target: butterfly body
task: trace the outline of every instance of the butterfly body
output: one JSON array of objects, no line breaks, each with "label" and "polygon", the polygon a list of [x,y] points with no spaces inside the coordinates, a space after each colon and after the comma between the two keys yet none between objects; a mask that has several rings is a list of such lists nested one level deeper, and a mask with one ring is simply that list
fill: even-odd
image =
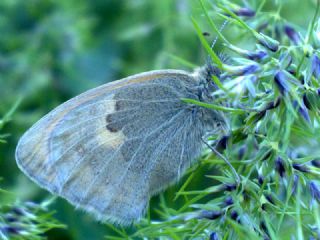
[{"label": "butterfly body", "polygon": [[109,220],[116,223],[127,224],[143,216],[150,197],[178,180],[184,172],[200,154],[202,149],[202,138],[207,131],[218,130],[226,125],[223,115],[219,112],[182,102],[180,98],[189,98],[209,102],[213,100],[211,96],[212,84],[206,68],[192,74],[184,71],[172,70],[162,70],[143,73],[97,87],[82,94],[62,104],[41,119],[22,136],[16,150],[16,158],[18,165],[23,172],[39,185],[53,193],[63,197],[76,206],[91,212],[100,220]]}]

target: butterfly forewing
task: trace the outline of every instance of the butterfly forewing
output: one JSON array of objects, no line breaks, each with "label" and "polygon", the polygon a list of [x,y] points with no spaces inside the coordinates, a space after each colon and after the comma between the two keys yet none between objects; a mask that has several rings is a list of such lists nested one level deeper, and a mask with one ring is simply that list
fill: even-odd
[{"label": "butterfly forewing", "polygon": [[107,84],[82,94],[59,106],[39,121],[21,138],[16,151],[16,157],[19,167],[31,178],[37,183],[50,191],[62,196],[75,205],[93,213],[101,220],[109,220],[121,223],[129,223],[143,215],[150,196],[158,192],[176,180],[201,150],[201,138],[204,132],[201,120],[189,105],[181,102],[180,98],[198,98],[189,90],[195,88],[198,84],[197,79],[185,72],[173,70],[162,70],[136,75],[113,83]]}]

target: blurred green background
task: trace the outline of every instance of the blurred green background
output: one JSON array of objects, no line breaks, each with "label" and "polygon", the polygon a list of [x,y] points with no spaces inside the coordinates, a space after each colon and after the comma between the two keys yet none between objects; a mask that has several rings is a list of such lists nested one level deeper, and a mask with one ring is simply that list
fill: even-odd
[{"label": "blurred green background", "polygon": [[[0,5],[0,119],[22,97],[21,103],[9,122],[0,130],[0,134],[10,134],[6,139],[7,143],[0,143],[0,177],[3,177],[0,186],[12,194],[0,194],[0,204],[11,203],[17,200],[30,200],[39,201],[48,198],[49,194],[39,188],[24,176],[17,168],[14,157],[15,146],[20,136],[42,116],[64,101],[86,90],[104,83],[137,73],[155,69],[174,68],[192,70],[192,66],[182,61],[190,62],[196,66],[204,64],[206,56],[192,26],[190,15],[194,16],[201,24],[203,31],[209,31],[198,1],[186,0],[166,0],[156,1],[140,0],[130,1],[108,0],[94,0],[90,1],[80,0],[1,0]],[[77,211],[64,200],[59,199],[49,208],[56,211],[55,217],[68,226],[67,230],[53,230],[48,233],[49,239],[99,239],[108,234],[108,228],[102,224],[95,222],[92,217]],[[305,1],[291,0],[285,1],[281,13],[283,17],[297,24],[302,30],[306,28],[314,12],[314,1]],[[224,32],[227,38],[239,45],[250,48],[242,40],[243,36],[232,28],[227,28]],[[204,178],[200,175],[192,184],[196,190],[211,183],[203,182]],[[268,0],[264,11],[274,11],[275,1]],[[167,198],[172,201],[176,188],[172,187],[166,193]],[[233,1],[241,4],[248,2],[255,9],[259,1]],[[215,36],[211,34],[207,41],[211,41]],[[151,203],[157,206],[157,197]]]}]

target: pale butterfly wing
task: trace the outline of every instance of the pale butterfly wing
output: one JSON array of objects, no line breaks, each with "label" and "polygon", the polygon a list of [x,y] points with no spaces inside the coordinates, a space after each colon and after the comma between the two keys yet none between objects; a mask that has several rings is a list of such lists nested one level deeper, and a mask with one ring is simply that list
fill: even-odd
[{"label": "pale butterfly wing", "polygon": [[45,116],[26,132],[20,140],[16,150],[16,160],[21,170],[39,185],[54,193],[63,197],[76,206],[93,213],[100,220],[109,220],[114,222],[126,224],[140,218],[144,213],[150,196],[158,192],[176,180],[190,164],[193,159],[201,152],[201,138],[208,124],[208,120],[202,118],[203,112],[194,111],[194,107],[181,102],[180,98],[197,98],[193,91],[199,84],[198,79],[186,72],[174,70],[161,70],[136,75],[92,89],[62,104]]}]

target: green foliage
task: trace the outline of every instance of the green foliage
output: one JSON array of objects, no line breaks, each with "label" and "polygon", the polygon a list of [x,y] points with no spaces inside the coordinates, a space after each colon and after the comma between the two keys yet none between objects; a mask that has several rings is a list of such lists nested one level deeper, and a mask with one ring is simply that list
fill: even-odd
[{"label": "green foliage", "polygon": [[[53,239],[112,239],[239,239],[319,239],[320,235],[319,128],[320,26],[316,1],[253,1],[202,0],[196,1],[73,1],[4,0],[0,2],[0,163],[1,188],[6,190],[0,191],[0,239],[41,239],[46,237]],[[188,99],[182,99],[188,104],[196,104],[226,112],[230,121],[231,130],[229,136],[211,136],[217,143],[217,149],[227,157],[241,177],[241,185],[235,186],[233,174],[223,160],[206,150],[197,164],[191,168],[179,183],[151,200],[149,212],[145,219],[128,228],[96,223],[92,217],[78,211],[59,198],[49,205],[46,200],[49,195],[37,187],[22,175],[17,168],[14,158],[15,145],[22,133],[44,114],[65,100],[91,87],[135,73],[153,69],[170,68],[186,69],[205,64],[206,53],[222,73],[213,80],[219,88],[215,93],[216,99],[215,103],[201,103]],[[229,21],[221,34],[219,28],[225,20]],[[212,51],[210,45],[216,35],[218,40]],[[30,200],[40,203],[30,205]],[[16,221],[7,220],[14,216]]]},{"label": "green foliage", "polygon": [[53,213],[48,212],[47,206],[51,201],[43,201],[41,205],[36,204],[32,202],[18,203],[9,205],[5,205],[1,207],[0,212],[0,238],[5,240],[10,239],[20,240],[21,239],[28,239],[41,240],[46,238],[43,234],[49,230],[55,228],[65,228],[65,226],[59,223],[52,217]]}]

